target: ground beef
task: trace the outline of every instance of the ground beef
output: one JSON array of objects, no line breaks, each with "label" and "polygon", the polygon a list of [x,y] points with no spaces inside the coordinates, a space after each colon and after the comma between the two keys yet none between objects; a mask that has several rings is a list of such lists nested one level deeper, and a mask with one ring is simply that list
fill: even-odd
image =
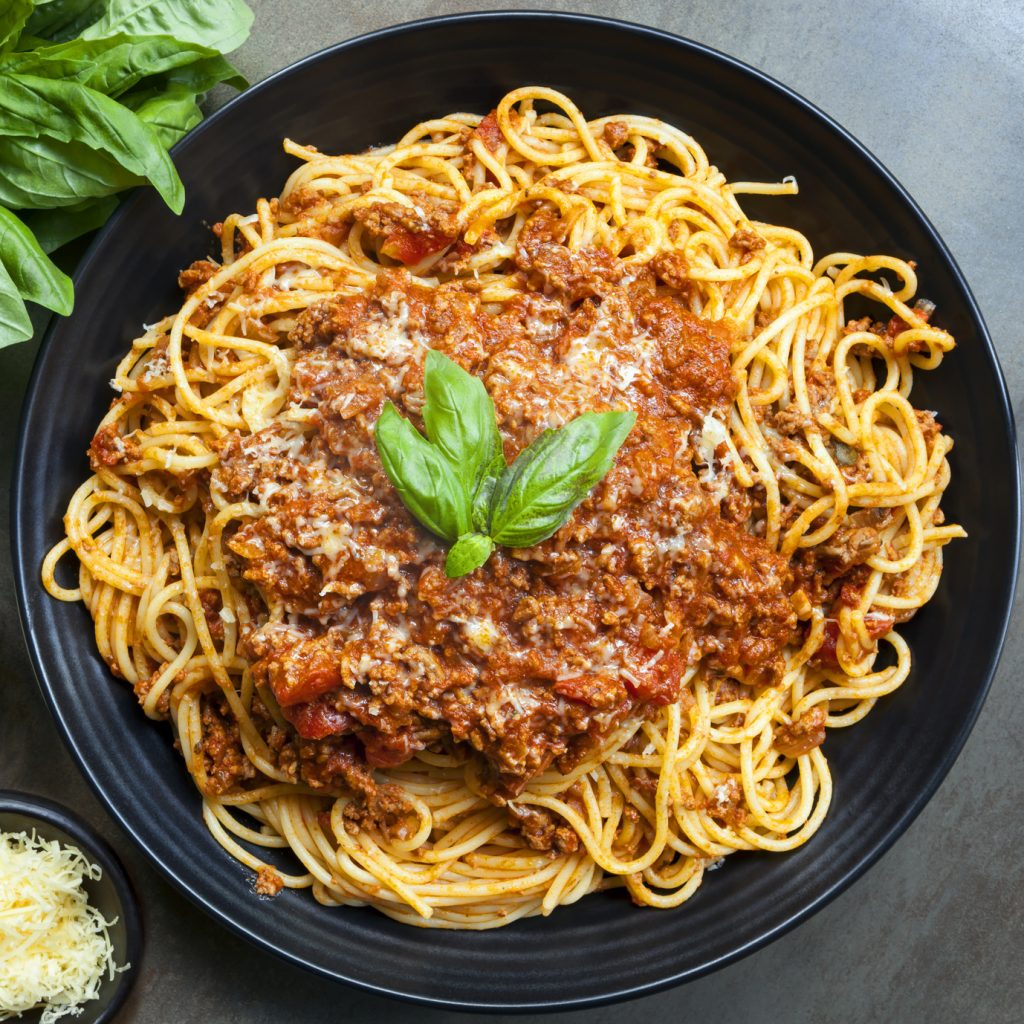
[{"label": "ground beef", "polygon": [[288,194],[280,203],[280,209],[282,213],[291,218],[302,219],[325,202],[325,194],[318,189],[308,186],[301,186]]},{"label": "ground beef", "polygon": [[824,742],[826,729],[826,712],[821,704],[814,706],[789,725],[781,726],[775,729],[774,744],[775,748],[786,757],[796,757],[806,754]]},{"label": "ground beef", "polygon": [[488,150],[493,153],[497,152],[503,141],[503,137],[497,120],[496,111],[492,110],[481,121],[472,134],[474,138],[480,139]]},{"label": "ground beef", "polygon": [[179,273],[178,280],[179,287],[189,295],[213,277],[222,268],[211,260],[204,259],[193,262],[190,266]]},{"label": "ground beef", "polygon": [[749,228],[743,228],[736,231],[729,240],[729,245],[741,253],[740,264],[744,265],[752,259],[755,253],[765,249],[766,241]]},{"label": "ground beef", "polygon": [[[168,664],[163,662],[158,668],[147,677],[141,678],[135,683],[133,690],[140,704],[144,703],[157,679],[162,675]],[[169,709],[171,687],[166,687],[156,702],[156,710],[160,716],[165,716]]]},{"label": "ground beef", "polygon": [[224,622],[220,615],[222,601],[220,592],[212,589],[206,589],[199,592],[200,599],[209,631],[213,639],[220,640],[224,638]]},{"label": "ground beef", "polygon": [[586,297],[605,295],[623,274],[617,260],[603,249],[572,250],[563,244],[567,234],[568,224],[552,215],[542,212],[532,216],[519,235],[514,259],[516,266],[526,273],[529,285],[534,288],[563,295],[572,303]]},{"label": "ground beef", "polygon": [[881,550],[883,531],[893,515],[888,509],[860,509],[850,514],[829,538],[812,548],[804,549],[796,555],[794,560],[798,573],[807,576],[818,575],[819,583],[823,581],[829,583],[846,575],[855,567],[863,564]]},{"label": "ground beef", "polygon": [[453,210],[433,199],[422,196],[412,206],[396,203],[378,203],[356,208],[352,215],[370,234],[379,238],[381,254],[406,266],[415,266],[425,259],[447,249],[455,240],[460,229]]},{"label": "ground beef", "polygon": [[627,140],[629,133],[629,127],[627,123],[622,121],[612,121],[605,124],[603,131],[603,138],[613,150],[619,149]]},{"label": "ground beef", "polygon": [[414,834],[415,820],[413,813],[400,788],[389,783],[359,792],[357,800],[346,805],[343,814],[345,830],[353,835],[365,829],[373,830],[380,835],[404,839]]},{"label": "ground beef", "polygon": [[923,433],[926,447],[929,452],[932,450],[936,439],[940,434],[942,430],[941,424],[937,421],[935,413],[927,410],[915,410],[915,415]]},{"label": "ground beef", "polygon": [[257,894],[272,897],[277,896],[284,886],[284,882],[276,870],[265,865],[258,870],[254,887]]},{"label": "ground beef", "polygon": [[205,792],[215,796],[237,789],[239,785],[256,778],[256,770],[242,748],[239,725],[231,714],[226,699],[219,695],[201,697],[201,720],[202,736],[197,753],[202,754],[207,779]]},{"label": "ground beef", "polygon": [[720,823],[736,829],[744,825],[746,817],[742,787],[736,779],[731,779],[717,785],[711,796],[704,800],[704,806],[709,816]]},{"label": "ground beef", "polygon": [[579,845],[579,837],[573,829],[565,824],[561,817],[546,809],[529,805],[509,804],[507,808],[510,822],[519,830],[529,846],[533,849],[546,851],[551,850],[561,854],[577,852]]},{"label": "ground beef", "polygon": [[141,450],[137,442],[130,437],[121,436],[118,422],[112,422],[99,429],[91,441],[88,452],[91,467],[95,472],[118,465],[138,461],[141,457]]},{"label": "ground beef", "polygon": [[815,429],[814,419],[803,411],[796,402],[791,402],[788,406],[771,414],[770,421],[771,426],[781,434],[788,437],[796,436],[807,430]]},{"label": "ground beef", "polygon": [[689,265],[682,252],[675,250],[661,252],[651,260],[650,266],[657,277],[683,294],[689,294],[692,284],[689,278]]},{"label": "ground beef", "polygon": [[414,232],[437,232],[451,237],[457,233],[457,223],[452,211],[434,201],[424,198],[414,206],[397,203],[380,203],[356,208],[353,212],[354,218],[372,233],[386,236],[399,229]]}]

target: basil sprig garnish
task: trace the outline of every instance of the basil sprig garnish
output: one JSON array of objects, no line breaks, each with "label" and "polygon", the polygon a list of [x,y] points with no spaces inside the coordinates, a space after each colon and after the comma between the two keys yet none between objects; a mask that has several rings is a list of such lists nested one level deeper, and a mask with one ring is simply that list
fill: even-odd
[{"label": "basil sprig garnish", "polygon": [[520,548],[533,546],[553,535],[610,468],[616,454],[637,419],[634,412],[585,413],[556,430],[546,429],[508,466],[505,461],[493,403],[482,382],[436,350],[427,353],[424,382],[426,439],[387,401],[375,427],[375,443],[385,471],[407,509],[425,527],[452,544],[445,562],[445,573],[452,578],[464,575],[485,564],[496,544]]}]

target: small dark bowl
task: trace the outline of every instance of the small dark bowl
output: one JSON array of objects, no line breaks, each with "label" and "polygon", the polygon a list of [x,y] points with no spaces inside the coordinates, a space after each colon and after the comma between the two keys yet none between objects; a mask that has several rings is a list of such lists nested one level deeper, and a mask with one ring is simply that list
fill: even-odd
[{"label": "small dark bowl", "polygon": [[[131,883],[113,849],[86,823],[59,804],[26,794],[0,790],[0,833],[35,832],[42,838],[79,848],[89,860],[103,868],[100,880],[87,880],[84,885],[91,903],[109,920],[117,918],[109,930],[116,965],[130,964],[130,968],[102,980],[97,998],[84,1004],[82,1015],[74,1018],[75,1024],[101,1024],[114,1020],[138,974],[142,945],[142,926],[136,898]],[[37,1024],[42,1010],[27,1011],[18,1019],[29,1024]]]}]

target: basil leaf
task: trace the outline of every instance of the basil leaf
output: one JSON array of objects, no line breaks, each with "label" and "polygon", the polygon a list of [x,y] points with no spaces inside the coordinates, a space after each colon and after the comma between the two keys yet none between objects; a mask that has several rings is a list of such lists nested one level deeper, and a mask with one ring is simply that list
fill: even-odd
[{"label": "basil leaf", "polygon": [[29,339],[33,334],[33,327],[24,303],[14,282],[2,264],[0,264],[0,347]]},{"label": "basil leaf", "polygon": [[152,128],[162,145],[169,148],[202,120],[203,114],[195,100],[195,94],[189,89],[178,84],[169,88],[166,92],[155,95],[141,103],[135,110],[138,117]]},{"label": "basil leaf", "polygon": [[242,0],[107,0],[105,13],[81,33],[83,39],[96,39],[120,33],[136,35],[171,35],[183,41],[198,43],[225,53],[235,49],[248,37],[254,15]]},{"label": "basil leaf", "polygon": [[485,563],[494,549],[494,542],[488,535],[480,533],[470,533],[459,538],[449,551],[445,563],[445,574],[450,578],[455,578],[468,574]]},{"label": "basil leaf", "polygon": [[6,0],[5,4],[0,10],[0,52],[9,49],[16,45],[25,25],[31,14],[35,5],[31,0]]},{"label": "basil leaf", "polygon": [[44,209],[60,206],[74,206],[89,198],[105,196],[142,183],[144,179],[126,170],[108,155],[93,150],[81,143],[64,143],[48,138],[0,138],[0,204],[15,208]]},{"label": "basil leaf", "polygon": [[216,50],[193,43],[181,41],[170,36],[130,36],[119,34],[108,38],[93,40],[78,39],[41,48],[31,52],[7,54],[0,64],[0,69],[25,74],[34,74],[51,79],[72,80],[115,98],[145,79],[191,65],[215,61],[220,73],[204,76],[210,79],[199,92],[224,79],[239,88],[245,88],[245,80]]},{"label": "basil leaf", "polygon": [[147,79],[131,90],[119,96],[119,100],[131,109],[136,109],[142,102],[179,85],[197,95],[204,93],[222,81],[236,88],[245,88],[248,83],[232,64],[221,55],[217,54],[200,59]]},{"label": "basil leaf", "polygon": [[184,190],[172,161],[152,130],[124,106],[94,90],[69,82],[15,73],[1,73],[0,83],[5,99],[0,111],[0,133],[33,137],[46,136],[65,142],[78,141],[95,150],[106,152],[126,169],[148,179],[175,213],[180,213],[184,204]]},{"label": "basil leaf", "polygon": [[35,302],[63,315],[68,315],[72,310],[74,301],[73,288],[70,278],[59,270],[46,255],[26,225],[16,216],[4,207],[0,207],[0,262],[23,299]]},{"label": "basil leaf", "polygon": [[500,462],[496,461],[488,470],[479,483],[477,489],[472,498],[472,518],[474,529],[481,532],[489,532],[490,524],[491,499],[498,480],[506,466],[503,453],[500,458]]},{"label": "basil leaf", "polygon": [[48,41],[40,37],[34,36],[23,30],[17,41],[17,46],[20,52],[35,49],[46,45]]},{"label": "basil leaf", "polygon": [[23,211],[22,220],[35,237],[44,252],[50,253],[76,238],[102,226],[118,206],[118,200],[112,196],[87,200],[79,204],[52,209]]},{"label": "basil leaf", "polygon": [[86,65],[80,62],[61,59],[54,59],[47,61],[40,59],[35,51],[18,51],[14,52],[0,53],[0,72],[19,72],[40,74],[44,77],[69,80],[77,80],[88,72]]},{"label": "basil leaf", "polygon": [[227,60],[219,55],[214,55],[151,78],[120,96],[119,100],[154,130],[162,145],[170,147],[202,120],[203,115],[196,100],[215,85],[223,82],[235,88],[244,89],[248,83]]},{"label": "basil leaf", "polygon": [[39,4],[26,23],[25,33],[49,39],[67,39],[75,36],[84,28],[99,18],[107,8],[106,0],[49,0],[49,2]]},{"label": "basil leaf", "polygon": [[474,505],[474,525],[479,529],[485,525],[479,521],[488,506],[489,489],[478,502],[483,483],[492,483],[505,467],[502,443],[496,420],[494,405],[481,380],[438,351],[431,350],[427,352],[424,379],[425,404],[423,414],[427,436],[442,452],[465,483]]},{"label": "basil leaf", "polygon": [[529,547],[550,537],[567,521],[572,511],[609,470],[619,448],[635,422],[636,414],[632,412],[585,413],[557,430],[545,430],[498,479],[491,501],[490,536],[500,544],[518,548]]},{"label": "basil leaf", "polygon": [[254,15],[241,0],[0,0],[0,291],[0,344],[31,337],[32,327],[23,300],[34,301],[66,315],[74,304],[71,282],[45,254],[100,226],[117,206],[112,194],[149,181],[173,211],[180,213],[184,204],[184,188],[166,150],[203,118],[196,100],[220,81],[243,89],[247,83],[221,52],[238,46],[248,35]]},{"label": "basil leaf", "polygon": [[399,415],[393,404],[388,400],[376,424],[374,434],[375,444],[387,475],[409,512],[423,525],[446,540],[453,541],[471,529],[470,499],[462,480],[439,449],[426,440],[408,420]]}]

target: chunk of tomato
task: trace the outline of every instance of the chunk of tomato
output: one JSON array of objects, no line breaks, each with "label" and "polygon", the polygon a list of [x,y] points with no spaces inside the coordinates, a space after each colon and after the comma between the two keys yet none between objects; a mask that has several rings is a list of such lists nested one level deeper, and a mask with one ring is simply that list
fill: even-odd
[{"label": "chunk of tomato", "polygon": [[384,254],[399,261],[405,266],[415,266],[428,257],[445,249],[454,241],[453,237],[437,231],[414,232],[402,227],[397,227],[387,235],[381,249]]},{"label": "chunk of tomato", "polygon": [[648,668],[642,668],[635,674],[636,682],[626,679],[625,684],[630,693],[639,700],[659,706],[665,706],[679,701],[681,680],[687,664],[686,658],[677,651],[667,651],[651,665],[650,661],[654,654],[648,650],[638,647],[636,661],[644,666],[642,659],[647,658]]},{"label": "chunk of tomato", "polygon": [[338,711],[332,702],[325,700],[319,700],[313,702],[298,704],[282,708],[282,714],[294,727],[302,738],[316,740],[332,735],[342,734],[350,729],[353,723],[351,716],[344,712]]}]

